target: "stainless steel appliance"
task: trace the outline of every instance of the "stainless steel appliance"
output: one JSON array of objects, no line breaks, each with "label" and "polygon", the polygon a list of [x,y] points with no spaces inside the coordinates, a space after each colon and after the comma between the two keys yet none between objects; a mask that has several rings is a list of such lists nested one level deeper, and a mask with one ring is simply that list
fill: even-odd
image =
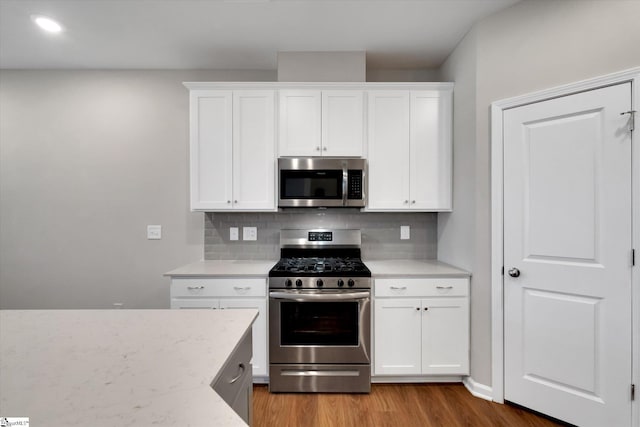
[{"label": "stainless steel appliance", "polygon": [[279,199],[278,206],[283,207],[364,207],[366,202],[366,185],[367,179],[365,159],[348,158],[278,158],[279,186]]},{"label": "stainless steel appliance", "polygon": [[270,392],[370,392],[371,306],[371,272],[360,259],[361,234],[359,230],[281,230],[281,259],[269,272],[269,330]]}]

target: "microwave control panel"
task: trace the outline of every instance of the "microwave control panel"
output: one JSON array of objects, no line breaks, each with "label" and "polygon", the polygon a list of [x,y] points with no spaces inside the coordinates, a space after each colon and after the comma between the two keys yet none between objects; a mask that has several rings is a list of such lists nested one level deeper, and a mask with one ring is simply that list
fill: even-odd
[{"label": "microwave control panel", "polygon": [[347,199],[362,199],[362,184],[363,170],[348,170],[348,178]]}]

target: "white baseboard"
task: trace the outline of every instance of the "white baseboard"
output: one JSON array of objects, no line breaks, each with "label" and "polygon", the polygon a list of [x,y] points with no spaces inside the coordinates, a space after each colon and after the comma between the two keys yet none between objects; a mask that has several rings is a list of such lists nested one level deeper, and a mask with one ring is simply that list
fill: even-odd
[{"label": "white baseboard", "polygon": [[476,397],[490,401],[492,401],[493,392],[491,387],[477,382],[472,379],[474,378],[469,377],[465,377],[462,382],[471,394]]},{"label": "white baseboard", "polygon": [[373,383],[458,383],[462,382],[462,376],[427,376],[429,377],[421,376],[372,376],[371,381]]}]

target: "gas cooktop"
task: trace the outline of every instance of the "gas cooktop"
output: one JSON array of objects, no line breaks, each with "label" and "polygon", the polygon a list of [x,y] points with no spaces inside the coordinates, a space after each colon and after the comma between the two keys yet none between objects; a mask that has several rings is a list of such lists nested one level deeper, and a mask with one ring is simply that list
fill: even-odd
[{"label": "gas cooktop", "polygon": [[289,258],[281,258],[269,273],[269,277],[304,276],[339,276],[370,277],[371,273],[361,259],[357,258],[327,257],[291,257]]},{"label": "gas cooktop", "polygon": [[362,261],[360,257],[360,246],[361,238],[359,230],[281,230],[281,258],[269,273],[269,288],[370,288],[370,282],[371,272]]}]

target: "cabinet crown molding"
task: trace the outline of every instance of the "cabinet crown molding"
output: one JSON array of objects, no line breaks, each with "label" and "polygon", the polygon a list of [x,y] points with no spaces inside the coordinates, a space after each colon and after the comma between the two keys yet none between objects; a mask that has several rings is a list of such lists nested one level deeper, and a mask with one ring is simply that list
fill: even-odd
[{"label": "cabinet crown molding", "polygon": [[453,90],[454,86],[454,82],[360,82],[356,83],[350,82],[339,82],[335,83],[319,82],[224,82],[216,81],[214,82],[183,82],[183,85],[190,90],[227,90],[231,89],[244,90],[244,89],[251,90],[305,89],[330,90],[334,89],[339,90],[351,89],[368,90],[396,90],[400,89],[409,90]]}]

